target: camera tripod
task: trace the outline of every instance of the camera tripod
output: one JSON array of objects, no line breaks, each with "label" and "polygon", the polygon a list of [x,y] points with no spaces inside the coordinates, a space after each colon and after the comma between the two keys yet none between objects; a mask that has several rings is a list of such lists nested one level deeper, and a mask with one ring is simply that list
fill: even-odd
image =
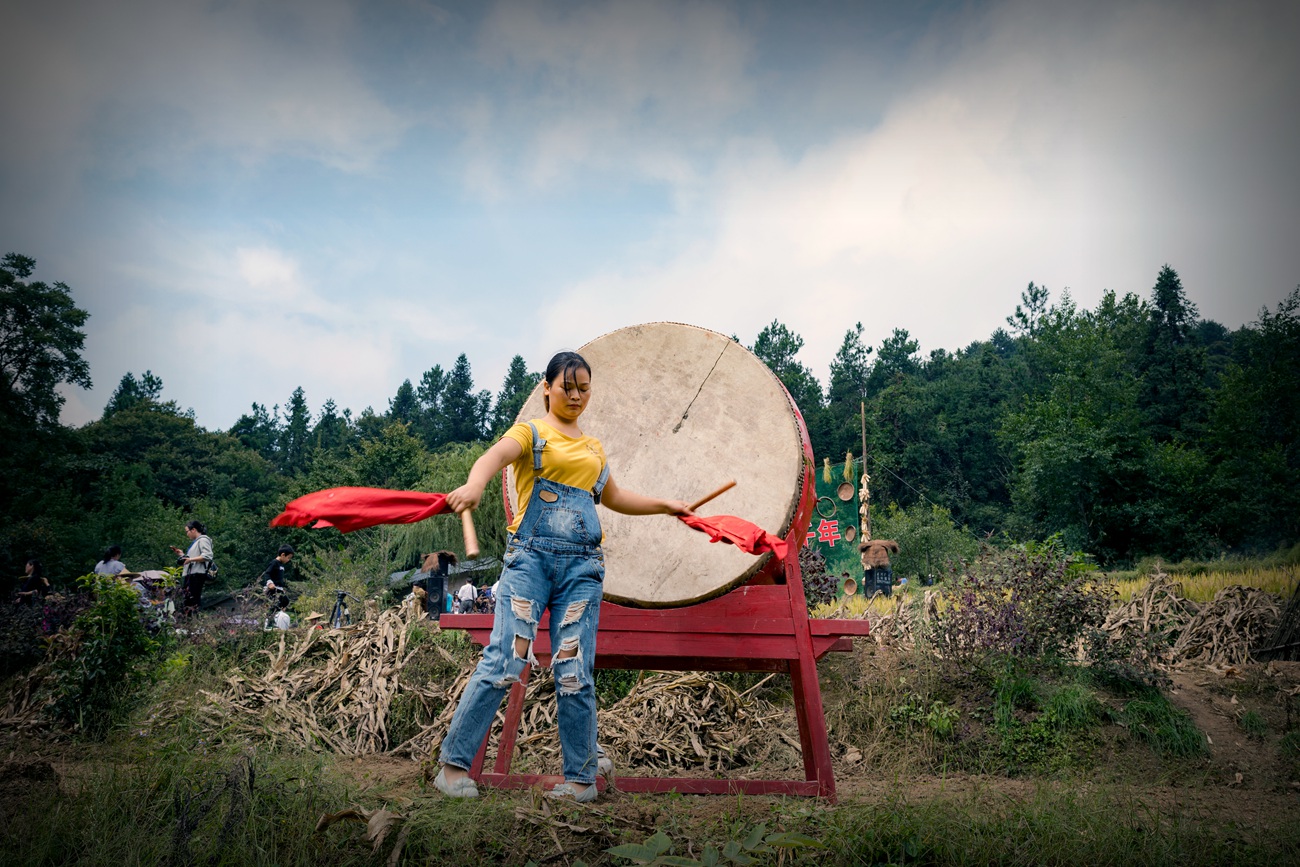
[{"label": "camera tripod", "polygon": [[332,610],[330,618],[331,628],[340,628],[351,625],[352,621],[349,608],[346,600],[347,596],[356,601],[361,602],[360,598],[344,590],[336,590],[336,601]]}]

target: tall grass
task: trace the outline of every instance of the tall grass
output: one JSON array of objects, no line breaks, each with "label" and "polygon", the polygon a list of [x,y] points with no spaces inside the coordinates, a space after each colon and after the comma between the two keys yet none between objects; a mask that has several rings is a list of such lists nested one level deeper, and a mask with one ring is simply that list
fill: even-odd
[{"label": "tall grass", "polygon": [[[1300,568],[1293,566],[1279,567],[1255,567],[1209,572],[1205,571],[1185,572],[1171,571],[1167,573],[1171,580],[1181,585],[1184,598],[1201,603],[1210,602],[1224,587],[1240,585],[1260,589],[1275,595],[1288,597],[1294,592],[1300,576]],[[1121,602],[1127,602],[1142,594],[1149,583],[1149,575],[1138,574],[1118,576],[1115,583]]]},{"label": "tall grass", "polygon": [[900,864],[1130,864],[1187,867],[1204,865],[1297,863],[1300,858],[1300,825],[1282,818],[1250,825],[1190,808],[1155,804],[1104,785],[1041,784],[1013,800],[963,780],[945,791],[918,797],[904,781],[863,801],[849,796],[839,803],[746,798],[705,802],[694,797],[616,795],[617,802],[549,811],[531,793],[488,791],[476,801],[453,801],[414,790],[395,796],[357,790],[322,757],[228,755],[198,759],[173,754],[156,761],[119,764],[106,760],[79,781],[29,788],[20,802],[9,801],[0,830],[0,860],[14,867],[63,864],[177,864],[354,865],[388,863],[392,837],[374,854],[360,822],[340,822],[317,832],[318,818],[351,807],[389,809],[403,817],[405,836],[400,863],[480,865],[585,862],[593,867],[628,863],[609,850],[664,832],[676,858],[697,859],[707,846],[719,850],[751,836],[758,825],[813,841],[754,863],[841,865]]}]

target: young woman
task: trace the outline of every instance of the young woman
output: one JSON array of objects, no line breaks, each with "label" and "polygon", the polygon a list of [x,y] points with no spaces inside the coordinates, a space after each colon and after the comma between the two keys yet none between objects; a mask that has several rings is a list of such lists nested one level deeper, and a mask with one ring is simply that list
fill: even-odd
[{"label": "young woman", "polygon": [[113,545],[104,552],[103,559],[96,564],[93,569],[95,574],[110,575],[117,575],[127,569],[121,559],[122,551],[121,546]]},{"label": "young woman", "polygon": [[48,579],[44,578],[42,565],[38,559],[32,558],[25,563],[25,578],[16,595],[15,603],[30,603],[38,597],[43,598],[49,592],[50,586]]},{"label": "young woman", "polygon": [[513,463],[520,512],[511,525],[495,606],[492,636],[457,708],[441,747],[441,767],[434,786],[451,797],[475,797],[478,788],[467,772],[507,691],[533,660],[532,646],[543,611],[551,609],[552,665],[555,677],[564,780],[547,795],[585,802],[595,799],[598,758],[594,680],[594,654],[604,575],[601,530],[596,503],[626,515],[691,514],[686,502],[645,496],[619,487],[610,471],[600,441],[583,433],[577,422],[591,399],[591,367],[578,353],[562,352],[552,358],[543,376],[545,417],[514,426],[474,464],[466,484],[448,494],[448,502],[458,513],[479,505],[488,480]]}]

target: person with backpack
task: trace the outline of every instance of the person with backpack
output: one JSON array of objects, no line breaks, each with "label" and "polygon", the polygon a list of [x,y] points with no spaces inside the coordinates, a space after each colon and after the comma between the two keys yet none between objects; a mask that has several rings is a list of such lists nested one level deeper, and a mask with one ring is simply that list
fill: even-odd
[{"label": "person with backpack", "polygon": [[204,585],[212,569],[213,559],[213,548],[211,539],[206,535],[204,525],[195,519],[186,523],[186,534],[191,542],[186,552],[175,546],[170,546],[178,557],[178,563],[182,568],[182,585],[184,596],[184,612],[188,615],[197,612],[200,606]]}]

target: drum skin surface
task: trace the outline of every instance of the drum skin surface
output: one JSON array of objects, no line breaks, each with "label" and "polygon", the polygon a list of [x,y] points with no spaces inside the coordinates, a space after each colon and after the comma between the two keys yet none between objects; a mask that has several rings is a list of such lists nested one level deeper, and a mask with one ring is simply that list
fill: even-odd
[{"label": "drum skin surface", "polygon": [[[702,515],[733,514],[772,532],[801,544],[810,518],[811,449],[803,422],[783,385],[761,360],[734,340],[703,328],[675,323],[655,323],[624,328],[599,337],[578,350],[592,367],[592,397],[579,423],[584,432],[602,441],[613,477],[621,487],[647,495],[693,502],[733,478],[737,485],[700,509]],[[642,609],[679,607],[717,597],[763,572],[770,574],[778,567],[769,554],[756,557],[689,528],[672,516],[626,516],[601,508],[606,566],[605,599]],[[545,413],[540,384],[522,407],[518,421],[542,418]],[[518,513],[512,468],[507,468],[504,488],[508,515]]]}]

